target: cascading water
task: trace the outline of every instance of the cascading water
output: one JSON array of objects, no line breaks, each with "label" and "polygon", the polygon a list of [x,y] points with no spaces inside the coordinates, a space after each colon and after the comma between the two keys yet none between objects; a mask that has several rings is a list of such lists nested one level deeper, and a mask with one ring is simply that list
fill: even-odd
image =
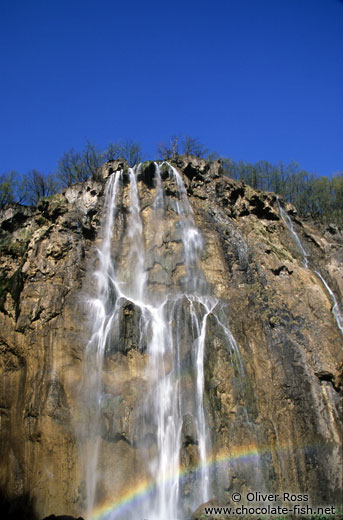
[{"label": "cascading water", "polygon": [[287,213],[282,207],[280,203],[278,198],[277,197],[278,206],[281,218],[286,225],[291,234],[293,239],[301,253],[303,258],[303,264],[305,268],[309,268],[308,255],[303,246],[301,242],[297,233],[295,232],[292,221],[288,214]]},{"label": "cascading water", "polygon": [[[301,253],[303,258],[303,264],[306,269],[310,268],[308,257],[310,256],[308,254],[305,250],[298,235],[294,229],[292,221],[286,211],[282,207],[280,203],[279,199],[277,199],[278,206],[281,218],[292,235],[293,239]],[[333,292],[324,278],[318,270],[312,270],[312,271],[322,283],[328,293],[333,305],[332,308],[332,313],[336,321],[338,328],[343,336],[343,320],[339,305],[335,296]]]},{"label": "cascading water", "polygon": [[90,339],[86,347],[84,369],[84,378],[79,393],[81,416],[78,427],[79,431],[81,451],[81,458],[85,477],[86,491],[86,502],[87,516],[89,516],[93,508],[96,489],[98,456],[100,436],[99,425],[102,391],[101,374],[107,339],[112,327],[114,315],[108,304],[114,291],[114,270],[110,253],[116,195],[121,175],[112,178],[107,186],[105,200],[106,216],[103,226],[103,237],[101,246],[97,251],[97,259],[98,267],[93,275],[96,281],[96,296],[88,301],[90,319],[93,325]]},{"label": "cascading water", "polygon": [[91,337],[86,348],[84,368],[84,380],[80,392],[80,399],[83,410],[82,414],[80,431],[83,468],[85,474],[87,506],[87,517],[93,509],[96,490],[98,453],[100,437],[99,423],[102,395],[102,386],[101,375],[104,356],[107,340],[110,333],[115,315],[109,304],[116,290],[115,285],[114,267],[111,258],[110,252],[117,191],[121,176],[119,173],[117,176],[111,178],[108,184],[105,199],[106,216],[103,227],[103,237],[101,246],[97,251],[98,267],[94,274],[96,282],[96,296],[87,302],[90,309],[90,319],[93,324]]},{"label": "cascading water", "polygon": [[[99,446],[101,442],[101,416],[104,403],[103,366],[107,353],[121,348],[120,325],[123,312],[129,303],[138,317],[138,351],[147,353],[147,364],[145,372],[145,387],[135,413],[135,427],[130,440],[143,464],[150,491],[142,504],[126,508],[125,514],[110,513],[106,518],[130,520],[141,518],[152,520],[179,520],[190,517],[190,513],[212,496],[210,469],[207,462],[211,452],[211,441],[207,423],[204,363],[208,321],[210,317],[216,321],[223,334],[228,349],[236,360],[240,379],[244,379],[244,370],[240,352],[227,323],[223,323],[218,313],[220,302],[212,296],[201,266],[203,240],[195,224],[183,179],[178,171],[167,163],[154,164],[155,199],[150,206],[151,215],[148,224],[143,219],[137,180],[141,172],[140,166],[113,174],[107,184],[101,246],[98,250],[98,267],[95,272],[96,285],[94,298],[89,299],[93,327],[91,337],[86,349],[84,383],[82,388],[83,406],[87,410],[82,438],[88,444],[84,459],[88,518],[97,500],[97,483],[99,475]],[[183,471],[181,461],[186,439],[192,446],[192,461],[187,471]],[[171,253],[167,260],[162,244],[170,238]],[[261,468],[257,464],[255,484],[260,484],[263,479]],[[169,225],[168,214],[173,214],[173,224]],[[249,428],[249,417],[245,409],[245,421]],[[168,195],[164,188],[164,180],[168,181]]]},{"label": "cascading water", "polygon": [[337,325],[340,330],[340,331],[343,336],[343,321],[339,306],[336,298],[333,292],[319,271],[314,271],[318,278],[320,279],[329,295],[331,299],[333,305],[332,308],[332,312],[335,318]]}]

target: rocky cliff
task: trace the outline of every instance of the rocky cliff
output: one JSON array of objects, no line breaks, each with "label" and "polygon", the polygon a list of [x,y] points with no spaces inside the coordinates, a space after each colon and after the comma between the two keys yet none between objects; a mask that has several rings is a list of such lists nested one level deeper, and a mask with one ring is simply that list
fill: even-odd
[{"label": "rocky cliff", "polygon": [[[284,205],[309,256],[309,267],[305,269],[301,252],[281,217],[276,195],[257,191],[222,175],[220,163],[183,156],[174,165],[182,176],[196,225],[202,235],[201,267],[214,299],[220,302],[220,315],[208,317],[204,357],[204,404],[210,437],[213,468],[213,495],[223,504],[230,500],[231,490],[246,491],[261,483],[269,492],[290,491],[309,494],[312,504],[340,504],[342,480],[342,410],[343,338],[334,315],[332,298],[315,271],[320,272],[340,303],[343,296],[343,233],[335,226],[326,227],[298,219],[294,206]],[[118,262],[123,271],[128,270],[125,238],[129,199],[125,164],[114,162],[102,166],[102,180],[72,186],[60,194],[41,201],[36,209],[13,206],[0,213],[0,371],[0,420],[1,450],[0,485],[4,507],[39,519],[51,513],[79,515],[85,512],[86,490],[84,479],[85,449],[82,384],[86,346],[90,335],[89,312],[85,302],[94,289],[95,250],[102,238],[100,231],[106,181],[119,170],[124,170],[120,215],[113,240],[122,240],[122,251]],[[97,505],[113,502],[127,489],[136,487],[145,472],[137,454],[139,443],[150,443],[147,431],[143,440],[137,427],[136,412],[146,385],[147,353],[136,334],[140,311],[129,301],[123,306],[118,333],[107,353],[102,371],[106,398],[100,414],[101,440]],[[157,223],[152,210],[158,188],[154,163],[144,163],[138,173],[137,183],[147,258],[147,284],[155,294],[181,283],[185,267],[177,259],[181,245],[175,231],[178,221],[171,210]],[[190,416],[183,416],[181,465],[189,475],[197,460],[197,441]],[[177,198],[176,185],[161,169],[164,195],[170,207]],[[219,318],[229,327],[237,353],[227,348]],[[194,482],[189,478],[182,491],[186,496]]]}]

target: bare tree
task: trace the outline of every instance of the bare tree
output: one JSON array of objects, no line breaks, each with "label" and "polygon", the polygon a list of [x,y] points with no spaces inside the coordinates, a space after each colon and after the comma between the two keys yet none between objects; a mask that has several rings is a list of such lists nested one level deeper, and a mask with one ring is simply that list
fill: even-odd
[{"label": "bare tree", "polygon": [[107,162],[113,161],[119,159],[121,154],[121,147],[119,143],[109,143],[109,144],[106,149],[103,156],[104,160]]},{"label": "bare tree", "polygon": [[173,135],[168,143],[163,142],[158,145],[157,148],[158,157],[163,160],[167,160],[174,159],[179,155],[179,136],[175,135]]},{"label": "bare tree", "polygon": [[131,166],[137,164],[142,161],[142,153],[141,146],[136,142],[129,140],[123,141],[125,142],[110,143],[105,151],[103,156],[106,161],[110,161],[120,159],[124,159]]},{"label": "bare tree", "polygon": [[172,158],[176,158],[179,154],[179,136],[175,135],[171,138],[172,156]]},{"label": "bare tree", "polygon": [[83,182],[91,178],[96,178],[99,169],[103,161],[104,157],[102,153],[100,153],[92,143],[88,141],[82,153],[76,152],[73,148],[63,154],[62,158],[58,162],[57,171],[57,175],[63,186],[69,186],[77,182]]},{"label": "bare tree", "polygon": [[12,171],[9,173],[5,173],[0,175],[0,208],[3,208],[15,201],[14,179],[16,175],[16,172]]},{"label": "bare tree", "polygon": [[84,149],[81,159],[82,166],[82,170],[87,178],[96,178],[98,173],[99,168],[100,168],[103,161],[103,154],[96,149],[95,145],[88,141]]},{"label": "bare tree", "polygon": [[72,149],[68,150],[70,151],[64,153],[60,160],[58,162],[57,171],[57,175],[61,182],[63,186],[70,186],[76,182],[81,181],[87,180],[88,177],[83,173],[82,159],[81,154]]},{"label": "bare tree", "polygon": [[141,146],[137,143],[130,140],[127,140],[123,143],[122,148],[122,157],[128,162],[129,166],[133,166],[138,163],[142,161],[142,155]]},{"label": "bare tree", "polygon": [[182,154],[191,155],[198,157],[204,157],[207,155],[208,151],[197,139],[187,135],[182,139],[179,136],[173,135],[168,143],[163,142],[158,145],[157,149],[158,157],[163,160],[167,160],[174,159],[180,155],[180,147]]},{"label": "bare tree", "polygon": [[161,142],[157,147],[157,154],[159,159],[164,160],[170,160],[172,157],[172,149],[170,145],[171,144],[166,144],[165,142]]},{"label": "bare tree", "polygon": [[34,169],[30,171],[25,175],[21,184],[21,188],[20,190],[22,194],[23,200],[34,205],[38,203],[39,199],[52,195],[58,191],[58,184],[53,174],[45,175],[37,170]]},{"label": "bare tree", "polygon": [[204,157],[208,152],[208,151],[197,139],[190,136],[186,135],[183,140],[182,145],[183,153],[187,155],[192,155],[196,157]]}]

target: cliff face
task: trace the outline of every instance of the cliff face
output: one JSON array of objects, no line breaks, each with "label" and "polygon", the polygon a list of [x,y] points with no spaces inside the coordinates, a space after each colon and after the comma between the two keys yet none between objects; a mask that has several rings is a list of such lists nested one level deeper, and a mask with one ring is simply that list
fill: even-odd
[{"label": "cliff face", "polygon": [[[302,254],[280,215],[277,198],[273,194],[257,192],[242,183],[223,177],[218,164],[181,156],[175,165],[182,175],[196,225],[202,235],[201,268],[219,309],[216,316],[208,314],[204,358],[204,405],[211,446],[213,496],[225,504],[232,490],[245,491],[261,485],[270,492],[289,491],[309,494],[312,503],[339,504],[342,479],[342,454],[341,450],[343,347],[342,335],[332,312],[333,300],[315,271],[319,271],[340,302],[343,296],[343,234],[335,227],[320,228],[297,218],[293,206],[285,205],[310,260],[310,268],[304,268]],[[35,210],[17,207],[1,212],[0,379],[1,460],[0,485],[4,498],[18,502],[31,499],[38,518],[52,513],[80,515],[86,508],[85,466],[87,462],[87,419],[83,415],[85,349],[91,334],[86,299],[95,291],[93,274],[97,264],[95,249],[102,240],[100,229],[104,199],[104,183],[88,181],[40,203]],[[148,354],[137,333],[141,310],[129,301],[123,305],[118,323],[119,331],[109,347],[101,370],[105,397],[99,416],[102,439],[98,455],[99,476],[95,501],[100,504],[113,501],[142,480],[145,470],[139,455],[142,443],[154,452],[153,432],[140,431],[137,413],[147,382]],[[178,220],[173,211],[166,211],[157,223],[153,209],[157,191],[155,165],[145,163],[137,177],[137,183],[146,252],[147,284],[154,295],[180,285],[185,275],[181,257],[182,242],[177,234]],[[120,212],[111,241],[122,244],[116,261],[123,272],[130,270],[130,257],[125,237],[128,232],[129,184],[124,174]],[[199,456],[191,415],[184,414],[182,430],[181,466],[191,474]],[[163,195],[170,208],[177,199],[177,185],[162,171]],[[103,166],[104,180],[124,166],[116,162]],[[180,305],[180,322],[185,331],[184,355],[187,359],[187,316],[183,319]],[[190,476],[182,489],[185,498],[194,484]],[[228,328],[238,352],[227,347]]]}]

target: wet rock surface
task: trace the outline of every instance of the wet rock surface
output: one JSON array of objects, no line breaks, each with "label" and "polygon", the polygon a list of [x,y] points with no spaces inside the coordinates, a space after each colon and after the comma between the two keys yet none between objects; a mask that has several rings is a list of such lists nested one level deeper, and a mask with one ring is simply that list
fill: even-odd
[{"label": "wet rock surface", "polygon": [[[182,173],[195,221],[203,240],[201,265],[214,297],[219,298],[218,316],[228,321],[234,339],[229,349],[223,337],[223,329],[213,317],[208,319],[205,358],[205,404],[212,441],[212,458],[219,461],[213,473],[214,493],[219,504],[227,503],[231,489],[242,493],[259,485],[271,492],[286,490],[309,494],[312,503],[340,503],[342,482],[342,439],[343,341],[332,312],[332,301],[313,270],[303,268],[302,257],[280,216],[275,194],[256,191],[246,185],[223,176],[220,163],[183,156],[174,164]],[[15,206],[0,213],[0,448],[1,452],[0,485],[3,492],[12,501],[28,495],[38,516],[69,514],[77,517],[84,510],[85,492],[76,437],[80,408],[78,391],[82,377],[82,364],[89,335],[87,299],[94,289],[95,246],[99,245],[104,183],[90,181],[70,187],[61,194],[40,202],[36,209]],[[140,431],[135,421],[135,410],[145,389],[146,351],[137,334],[138,310],[129,300],[122,308],[118,330],[113,332],[104,363],[104,398],[101,419],[103,446],[100,458],[102,482],[110,482],[113,489],[136,486],[141,469],[136,450],[143,445],[154,453],[154,432]],[[151,208],[157,194],[154,164],[143,165],[138,185],[147,254],[147,283],[154,295],[182,284],[185,276],[179,226],[172,209],[177,202],[177,188],[161,167],[165,198],[170,208],[169,219],[153,222]],[[340,302],[343,298],[343,234],[337,226],[318,226],[298,218],[294,207],[285,204],[310,260],[310,267],[320,271]],[[190,413],[183,417],[181,466],[191,469],[197,462],[197,441],[194,431],[194,419]],[[114,232],[114,240],[121,240],[122,254],[116,261],[123,272],[130,270],[124,231],[128,216],[128,188],[120,204],[120,223]],[[115,162],[104,165],[102,172],[104,180],[126,164]],[[105,502],[111,490],[104,487],[99,493]],[[187,331],[191,325],[184,322],[186,367]]]}]

